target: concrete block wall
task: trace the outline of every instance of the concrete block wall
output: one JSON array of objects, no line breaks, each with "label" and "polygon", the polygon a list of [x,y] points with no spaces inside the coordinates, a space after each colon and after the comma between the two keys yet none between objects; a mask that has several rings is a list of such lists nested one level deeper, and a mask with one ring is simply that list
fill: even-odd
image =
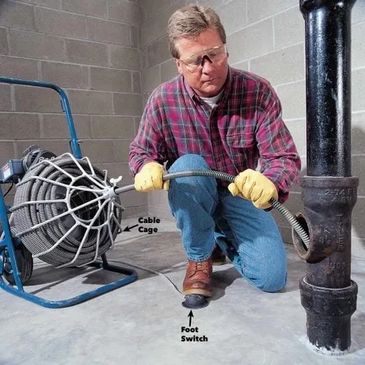
[{"label": "concrete block wall", "polygon": [[[83,154],[89,157],[94,165],[108,170],[110,176],[124,175],[124,184],[133,183],[127,165],[129,144],[135,133],[142,111],[140,33],[141,12],[138,1],[130,0],[29,0],[15,1],[5,0],[0,2],[0,76],[44,80],[55,83],[66,90],[70,100],[77,131]],[[23,150],[31,144],[37,144],[58,154],[69,151],[66,121],[61,110],[57,94],[53,91],[42,89],[0,84],[0,162],[21,155]],[[126,207],[126,216],[145,212],[147,200],[145,195],[136,193],[123,196],[123,203]]]},{"label": "concrete block wall", "polygon": [[[305,175],[306,161],[305,120],[306,116],[305,95],[304,21],[300,11],[298,0],[202,0],[193,2],[212,7],[218,12],[226,30],[230,64],[235,67],[256,73],[268,79],[277,91],[282,103],[284,119],[294,138],[302,159],[303,169],[301,173]],[[362,36],[365,30],[365,1],[359,0],[355,3],[352,14],[352,130],[353,175],[361,177],[357,203],[353,213],[353,253],[365,257],[365,173],[365,100],[363,96],[365,89],[365,48]],[[143,18],[141,34],[141,48],[143,55],[143,68],[142,73],[144,100],[158,84],[176,75],[176,68],[167,51],[166,26],[168,18],[175,9],[192,1],[178,0],[140,0]],[[171,218],[167,203],[165,192],[149,194],[149,211],[151,215],[163,216],[167,219]],[[294,186],[286,206],[294,213],[302,209],[300,186]],[[291,242],[291,230],[287,223],[277,213],[275,215],[286,242]]]},{"label": "concrete block wall", "polygon": [[[166,33],[167,19],[176,8],[192,2],[188,0],[2,0],[0,4],[0,74],[5,76],[52,81],[66,89],[70,99],[77,129],[83,151],[97,166],[108,169],[111,176],[123,175],[125,185],[132,182],[127,166],[128,146],[135,134],[143,107],[149,93],[160,83],[176,75],[176,68],[168,52]],[[305,107],[304,22],[298,7],[299,0],[202,0],[194,2],[213,7],[219,13],[227,31],[231,65],[260,74],[270,80],[281,98],[284,118],[292,133],[303,161],[303,175],[305,171]],[[44,90],[0,84],[0,163],[20,154],[28,145],[36,143],[57,153],[68,151],[68,134],[57,96]],[[353,232],[354,254],[365,256],[365,174],[365,149],[365,104],[363,96],[365,81],[365,48],[362,38],[365,27],[365,1],[357,0],[352,13],[352,68],[353,175],[360,176],[359,196],[353,214]],[[126,215],[148,214],[171,220],[165,192],[142,194],[132,192],[123,195],[123,203],[127,207]],[[291,196],[286,205],[293,213],[302,209],[299,186],[294,186]],[[291,242],[290,230],[286,222],[276,215],[286,241]]]}]

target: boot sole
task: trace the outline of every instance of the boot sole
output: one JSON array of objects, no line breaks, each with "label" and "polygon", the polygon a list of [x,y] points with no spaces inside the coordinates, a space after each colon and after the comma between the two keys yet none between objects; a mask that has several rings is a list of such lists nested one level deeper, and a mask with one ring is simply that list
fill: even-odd
[{"label": "boot sole", "polygon": [[202,295],[206,297],[211,297],[213,292],[202,289],[186,289],[188,290],[183,290],[183,294],[186,295],[197,294]]}]

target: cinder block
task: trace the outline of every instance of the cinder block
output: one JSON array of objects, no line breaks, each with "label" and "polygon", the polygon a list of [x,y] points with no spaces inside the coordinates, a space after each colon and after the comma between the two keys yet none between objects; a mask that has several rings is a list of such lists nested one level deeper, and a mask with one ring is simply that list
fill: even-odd
[{"label": "cinder block", "polygon": [[226,34],[231,34],[242,29],[247,25],[246,6],[247,0],[233,0],[216,9],[218,14],[220,17],[222,23],[225,28]]},{"label": "cinder block", "polygon": [[361,0],[360,1],[356,1],[353,7],[352,12],[352,23],[354,24],[365,20],[365,2]]},{"label": "cinder block", "polygon": [[0,26],[6,26],[10,27],[14,29],[31,30],[35,30],[34,21],[33,6],[12,1],[2,1],[0,4]]},{"label": "cinder block", "polygon": [[[303,211],[303,203],[301,197],[301,193],[297,192],[290,192],[288,200],[285,202],[285,206],[288,210],[294,214],[299,211]],[[290,227],[290,225],[284,217],[284,216],[279,213],[276,209],[273,209],[272,213],[277,223],[281,227]]]},{"label": "cinder block", "polygon": [[228,37],[228,44],[229,58],[231,63],[235,63],[266,54],[273,50],[273,33],[272,20],[268,19],[248,27],[240,31],[234,33]]},{"label": "cinder block", "polygon": [[22,139],[38,139],[40,136],[40,125],[39,118],[38,114],[4,113],[0,113],[0,139],[9,139],[13,140]]},{"label": "cinder block", "polygon": [[118,44],[126,46],[132,46],[130,38],[130,27],[127,25],[115,22],[110,21],[106,21],[93,18],[87,18],[87,26],[88,36],[90,40],[102,42]]},{"label": "cinder block", "polygon": [[142,18],[144,21],[155,17],[159,17],[161,13],[165,10],[169,10],[170,14],[172,13],[172,10],[168,9],[171,7],[171,0],[160,0],[158,5],[157,7],[155,1],[145,0],[140,1]]},{"label": "cinder block", "polygon": [[[141,37],[141,45],[144,47],[161,37],[162,34],[166,34],[166,29],[169,17],[171,16],[172,12],[170,8],[163,8],[161,7],[159,12],[158,19],[152,18],[147,19],[142,22],[140,31]],[[141,8],[144,9],[144,4]]]},{"label": "cinder block", "polygon": [[140,48],[141,41],[140,36],[140,28],[136,26],[131,26],[130,29],[130,36],[131,46],[136,48]]},{"label": "cinder block", "polygon": [[[352,156],[352,176],[356,176],[358,177],[360,182],[357,191],[359,196],[361,196],[365,197],[365,184],[363,183],[365,180],[365,152],[364,150],[362,155],[360,155]],[[363,141],[365,142],[364,138]]]},{"label": "cinder block", "polygon": [[11,99],[10,86],[5,84],[0,84],[0,110],[3,111],[10,111],[12,110]]},{"label": "cinder block", "polygon": [[[41,138],[50,139],[66,139],[71,137],[68,127],[65,114],[43,114],[41,124]],[[72,116],[74,121],[76,131],[78,139],[85,139],[90,138],[90,116],[84,115],[73,114]]]},{"label": "cinder block", "polygon": [[86,38],[87,36],[85,18],[86,17],[57,10],[46,9],[46,8],[35,7],[35,26],[38,32],[49,34],[52,35],[56,35],[75,38]]},{"label": "cinder block", "polygon": [[141,97],[140,95],[132,94],[126,94],[114,93],[113,96],[113,102],[115,114],[121,115],[132,116],[137,116],[141,115],[142,109],[141,101]]},{"label": "cinder block", "polygon": [[66,52],[68,61],[76,63],[89,65],[108,66],[108,56],[107,47],[105,44],[67,39],[66,42]]},{"label": "cinder block", "polygon": [[77,114],[91,114],[100,115],[98,114],[108,115],[113,114],[113,106],[111,93],[105,92],[90,91],[74,90],[69,90],[68,94],[69,94],[70,101],[73,112]]},{"label": "cinder block", "polygon": [[0,142],[0,162],[1,166],[8,160],[14,158],[15,158],[15,146],[13,142],[1,141]]},{"label": "cinder block", "polygon": [[146,65],[147,67],[151,67],[161,63],[171,58],[171,56],[168,48],[168,44],[167,37],[163,37],[151,43],[151,44],[147,46],[146,51]]},{"label": "cinder block", "polygon": [[72,12],[95,17],[103,18],[107,18],[107,0],[77,0],[79,1],[71,0],[63,0],[62,5],[63,9]]},{"label": "cinder block", "polygon": [[46,62],[41,62],[41,69],[42,79],[56,84],[61,87],[66,88],[88,88],[88,71],[87,67],[62,63]]},{"label": "cinder block", "polygon": [[140,58],[141,56],[139,50],[134,48],[123,47],[116,45],[109,45],[111,65],[114,68],[125,69],[136,70],[140,70],[140,65],[141,63]]},{"label": "cinder block", "polygon": [[0,73],[2,76],[19,78],[30,79],[38,79],[37,61],[32,60],[13,57],[4,56],[0,56]]},{"label": "cinder block", "polygon": [[299,119],[295,120],[285,121],[285,123],[291,134],[296,145],[299,155],[306,155],[306,126],[305,119]]},{"label": "cinder block", "polygon": [[15,86],[15,99],[16,111],[21,112],[61,112],[60,100],[58,94],[54,91],[50,89],[36,88],[32,87],[20,86]]},{"label": "cinder block", "polygon": [[57,9],[61,9],[61,1],[63,0],[22,0],[23,4],[24,2],[36,5],[39,5],[44,7]]},{"label": "cinder block", "polygon": [[115,161],[128,162],[129,149],[130,141],[128,140],[113,140],[114,151]]},{"label": "cinder block", "polygon": [[137,3],[129,2],[122,0],[109,0],[108,4],[109,8],[109,19],[117,21],[136,25],[138,26],[141,22],[141,12],[139,7]]},{"label": "cinder block", "polygon": [[[352,54],[351,61],[352,59],[352,68],[356,68],[365,67],[365,46],[363,37],[365,32],[365,20],[364,22],[353,25],[352,30],[352,42],[351,46]],[[364,8],[364,15],[365,13],[365,6]],[[364,21],[365,19],[365,14],[364,16]]]},{"label": "cinder block", "polygon": [[126,92],[132,91],[131,78],[131,74],[129,71],[125,71],[112,69],[91,67],[90,70],[90,79],[91,89],[107,91]]},{"label": "cinder block", "polygon": [[[148,204],[148,214],[151,216],[155,216],[165,220],[174,222],[174,219],[169,208],[169,206],[166,199],[165,203],[154,205]],[[163,192],[159,193],[163,195]]]},{"label": "cinder block", "polygon": [[139,72],[132,72],[132,92],[135,93],[141,93],[141,73]]},{"label": "cinder block", "polygon": [[150,68],[144,69],[143,76],[142,81],[143,79],[143,88],[144,92],[149,93],[151,93],[161,82],[160,64],[155,66]]},{"label": "cinder block", "polygon": [[352,127],[351,132],[352,136],[351,145],[351,149],[353,154],[364,154],[365,152],[364,145],[365,147],[365,112],[361,112],[363,113],[353,113],[352,116]]},{"label": "cinder block", "polygon": [[169,60],[161,64],[161,80],[162,82],[167,81],[177,76],[178,74],[178,72],[176,64],[174,59],[170,58]]},{"label": "cinder block", "polygon": [[249,61],[242,61],[244,62],[240,62],[232,64],[233,67],[238,69],[241,70],[250,71],[250,65]]},{"label": "cinder block", "polygon": [[[365,258],[365,237],[358,237],[355,235],[353,235],[352,238],[352,246],[351,253],[352,251],[352,256],[355,257],[360,258],[358,257]],[[353,229],[354,234],[356,234],[356,231]]]},{"label": "cinder block", "polygon": [[278,15],[273,18],[274,22],[274,37],[275,49],[279,49],[295,44],[302,42],[304,43],[305,27],[304,19],[302,14],[297,7],[295,7]]},{"label": "cinder block", "polygon": [[[117,178],[122,175],[122,181],[117,185],[121,186],[132,185],[134,180],[129,171],[128,163],[118,162],[104,163],[100,163],[94,164],[92,160],[93,165],[95,166],[101,170],[106,170],[107,172],[107,176],[109,179],[112,178]],[[124,193],[121,197],[123,201],[123,199]]]},{"label": "cinder block", "polygon": [[82,143],[82,147],[83,155],[89,157],[93,164],[94,163],[111,162],[115,162],[114,149],[113,143],[109,140],[105,139],[106,140],[87,140]]},{"label": "cinder block", "polygon": [[7,33],[6,28],[0,28],[0,54],[8,54],[9,49],[8,44],[7,37]]},{"label": "cinder block", "polygon": [[365,238],[365,227],[364,223],[365,209],[365,197],[363,196],[358,196],[358,198],[354,208],[352,212],[352,222],[353,230],[356,236]]},{"label": "cinder block", "polygon": [[122,194],[122,204],[126,209],[124,213],[129,214],[133,216],[132,212],[138,214],[138,212],[142,214],[139,215],[143,216],[146,215],[148,210],[147,205],[147,194],[137,192],[133,190]]},{"label": "cinder block", "polygon": [[138,206],[130,206],[123,201],[123,205],[126,209],[123,213],[123,217],[126,218],[132,218],[142,216],[144,216],[148,214],[148,210],[146,205]]},{"label": "cinder block", "polygon": [[165,191],[154,191],[149,194],[148,195],[148,201],[150,206],[152,206],[163,205],[168,204],[167,196],[167,192]]},{"label": "cinder block", "polygon": [[65,61],[65,56],[64,43],[63,39],[38,33],[9,30],[10,48],[10,55],[29,58],[43,59],[61,61]]},{"label": "cinder block", "polygon": [[269,80],[272,85],[276,85],[294,81],[304,80],[305,75],[304,52],[304,45],[302,44],[290,47],[250,60],[250,67],[251,71]]},{"label": "cinder block", "polygon": [[92,138],[120,139],[124,139],[129,140],[133,137],[134,133],[134,122],[133,118],[129,117],[113,116],[91,116],[91,132]]},{"label": "cinder block", "polygon": [[354,70],[351,75],[352,81],[352,111],[365,111],[365,99],[363,95],[363,91],[365,83],[365,69],[357,69],[359,70]]},{"label": "cinder block", "polygon": [[305,118],[306,114],[306,98],[305,81],[300,81],[298,82],[292,83],[280,86],[277,88],[277,92],[282,104],[283,112],[283,119],[296,119]]},{"label": "cinder block", "polygon": [[268,17],[281,12],[292,7],[295,7],[299,13],[298,4],[298,0],[277,0],[273,1],[261,0],[247,0],[247,15],[249,23],[255,22],[261,19]]}]

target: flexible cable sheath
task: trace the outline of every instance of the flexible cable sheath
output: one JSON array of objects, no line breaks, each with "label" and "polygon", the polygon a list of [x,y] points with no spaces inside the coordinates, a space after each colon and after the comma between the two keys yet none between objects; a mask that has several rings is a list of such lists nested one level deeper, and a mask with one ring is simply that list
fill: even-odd
[{"label": "flexible cable sheath", "polygon": [[[310,240],[308,235],[296,218],[291,212],[278,201],[272,198],[269,202],[288,222],[293,228],[303,242],[307,249],[310,244]],[[235,177],[232,175],[226,173],[213,170],[188,170],[179,172],[165,174],[163,177],[164,181],[178,178],[182,177],[199,176],[204,176],[217,178],[231,183],[234,182]],[[115,193],[120,194],[128,191],[135,190],[134,185],[129,185],[115,189]]]}]

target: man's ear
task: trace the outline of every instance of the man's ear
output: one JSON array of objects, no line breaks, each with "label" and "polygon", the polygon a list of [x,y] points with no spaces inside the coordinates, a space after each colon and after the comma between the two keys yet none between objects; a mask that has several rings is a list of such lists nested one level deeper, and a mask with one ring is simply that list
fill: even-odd
[{"label": "man's ear", "polygon": [[177,69],[179,73],[179,74],[183,74],[182,66],[182,62],[178,59],[175,59],[175,64],[176,62]]}]

